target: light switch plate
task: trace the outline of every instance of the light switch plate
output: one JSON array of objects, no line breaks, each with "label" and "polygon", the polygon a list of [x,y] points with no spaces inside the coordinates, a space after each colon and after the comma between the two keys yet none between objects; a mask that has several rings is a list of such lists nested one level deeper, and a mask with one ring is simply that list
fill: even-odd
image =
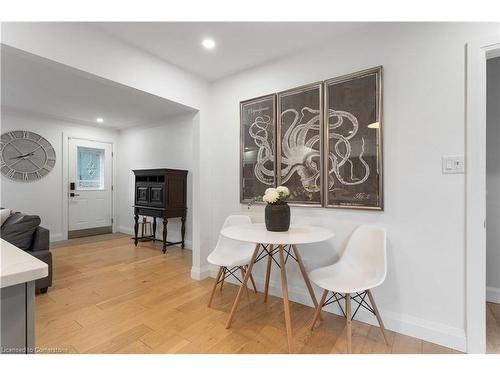
[{"label": "light switch plate", "polygon": [[445,174],[464,174],[465,172],[465,165],[464,156],[462,155],[453,155],[449,156],[443,156],[442,159],[442,173]]}]

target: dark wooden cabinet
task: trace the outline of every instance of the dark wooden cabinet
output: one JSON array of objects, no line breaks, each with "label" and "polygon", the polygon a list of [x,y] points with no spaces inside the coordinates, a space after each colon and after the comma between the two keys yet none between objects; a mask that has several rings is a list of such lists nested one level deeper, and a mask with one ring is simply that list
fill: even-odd
[{"label": "dark wooden cabinet", "polygon": [[[153,217],[153,234],[151,239],[154,241],[156,232],[156,218],[163,218],[163,252],[166,253],[166,247],[170,245],[180,244],[184,249],[185,228],[185,224],[187,208],[187,175],[188,171],[184,170],[170,169],[144,169],[142,170],[133,170],[135,177],[134,217],[135,221],[134,229],[135,235],[135,244],[137,247],[138,239],[138,225],[139,215],[148,216]],[[181,242],[166,242],[168,218],[177,218],[181,218]]]}]

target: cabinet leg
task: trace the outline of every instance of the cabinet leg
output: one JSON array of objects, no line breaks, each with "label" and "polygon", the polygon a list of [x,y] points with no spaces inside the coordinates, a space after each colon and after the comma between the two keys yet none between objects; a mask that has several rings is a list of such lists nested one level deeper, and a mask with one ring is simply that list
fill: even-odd
[{"label": "cabinet leg", "polygon": [[186,218],[184,215],[181,219],[181,239],[182,243],[181,244],[181,248],[184,249],[185,247],[184,241],[185,237],[185,224]]},{"label": "cabinet leg", "polygon": [[166,249],[167,235],[167,227],[168,221],[165,217],[163,220],[163,249],[162,249],[164,254],[166,253]]},{"label": "cabinet leg", "polygon": [[138,243],[138,228],[139,224],[138,223],[139,219],[139,215],[135,214],[134,217],[135,222],[134,227],[134,233],[135,237],[134,238],[134,243],[136,247]]},{"label": "cabinet leg", "polygon": [[157,226],[156,217],[153,217],[153,229],[152,227],[153,234],[152,232],[153,238],[153,243],[155,243],[156,237],[156,228]]}]

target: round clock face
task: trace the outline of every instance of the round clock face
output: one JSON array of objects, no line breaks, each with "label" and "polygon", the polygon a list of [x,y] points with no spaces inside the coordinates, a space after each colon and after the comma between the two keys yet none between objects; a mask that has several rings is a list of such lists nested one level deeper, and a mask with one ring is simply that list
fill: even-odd
[{"label": "round clock face", "polygon": [[28,182],[37,180],[48,174],[54,167],[56,160],[55,150],[47,140],[38,134],[28,131],[10,131],[1,135],[1,174],[13,180]]}]

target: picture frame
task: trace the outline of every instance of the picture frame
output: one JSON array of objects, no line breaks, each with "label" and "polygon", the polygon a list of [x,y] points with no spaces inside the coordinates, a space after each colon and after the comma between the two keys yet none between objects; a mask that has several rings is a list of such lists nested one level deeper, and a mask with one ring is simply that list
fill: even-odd
[{"label": "picture frame", "polygon": [[322,170],[323,171],[323,110],[323,85],[321,81],[311,84],[302,86],[277,93],[277,140],[278,140],[276,168],[278,185],[286,185],[291,193],[287,203],[292,205],[322,207],[324,198]]},{"label": "picture frame", "polygon": [[240,102],[240,203],[263,203],[260,198],[264,193],[267,188],[276,186],[276,97],[275,93],[246,100]]},{"label": "picture frame", "polygon": [[330,79],[324,82],[324,121],[325,125],[324,138],[324,183],[325,207],[334,208],[349,208],[373,210],[383,210],[383,161],[382,76],[383,70],[382,66],[373,68]]}]

